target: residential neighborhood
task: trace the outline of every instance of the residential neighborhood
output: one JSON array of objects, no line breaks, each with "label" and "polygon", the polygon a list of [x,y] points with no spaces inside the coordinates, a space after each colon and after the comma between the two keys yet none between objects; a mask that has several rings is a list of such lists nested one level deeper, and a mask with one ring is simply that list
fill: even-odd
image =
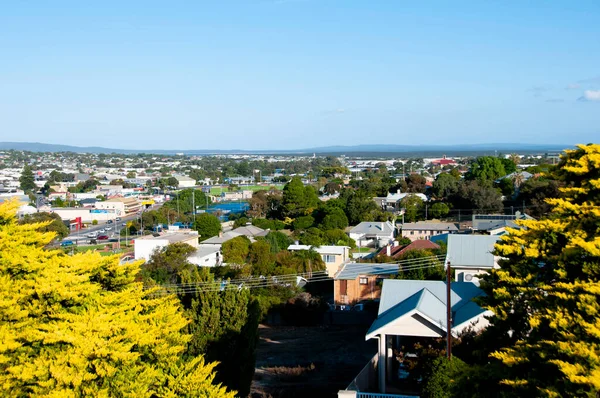
[{"label": "residential neighborhood", "polygon": [[0,18],[0,397],[88,398],[448,398],[600,398],[600,2],[420,2],[365,0],[119,1],[4,1]]}]

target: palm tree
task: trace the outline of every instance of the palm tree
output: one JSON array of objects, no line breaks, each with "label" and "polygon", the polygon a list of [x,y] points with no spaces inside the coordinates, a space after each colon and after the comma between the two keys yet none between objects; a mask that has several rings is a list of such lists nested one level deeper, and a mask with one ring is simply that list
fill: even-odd
[{"label": "palm tree", "polygon": [[312,271],[322,271],[326,269],[325,263],[320,255],[314,248],[312,245],[308,250],[301,250],[296,253],[295,257],[297,257],[299,261],[298,267],[298,271],[302,273],[308,273],[310,279],[312,276]]},{"label": "palm tree", "polygon": [[519,155],[515,153],[514,153],[509,156],[509,157],[511,161],[512,161],[517,165],[519,164],[521,159]]},{"label": "palm tree", "polygon": [[515,186],[517,189],[522,185],[524,181],[524,177],[522,173],[515,173],[513,176],[513,182]]}]

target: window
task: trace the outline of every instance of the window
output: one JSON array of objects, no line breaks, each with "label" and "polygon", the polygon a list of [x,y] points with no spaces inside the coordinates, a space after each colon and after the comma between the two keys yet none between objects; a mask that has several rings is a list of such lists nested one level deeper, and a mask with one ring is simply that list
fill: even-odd
[{"label": "window", "polygon": [[410,231],[410,235],[414,235],[414,231]]},{"label": "window", "polygon": [[360,277],[359,280],[359,284],[364,285],[368,284],[368,278],[366,277]]},{"label": "window", "polygon": [[335,256],[333,255],[322,255],[322,258],[325,263],[334,263],[335,261]]}]

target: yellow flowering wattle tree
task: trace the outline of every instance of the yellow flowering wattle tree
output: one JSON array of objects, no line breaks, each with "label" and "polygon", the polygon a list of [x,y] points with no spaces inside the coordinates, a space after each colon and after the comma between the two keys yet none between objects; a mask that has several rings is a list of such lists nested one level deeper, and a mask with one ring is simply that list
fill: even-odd
[{"label": "yellow flowering wattle tree", "polygon": [[600,145],[589,144],[567,152],[560,162],[557,172],[566,185],[562,190],[565,198],[547,200],[553,210],[544,219],[519,222],[523,229],[512,229],[496,246],[496,253],[503,257],[501,268],[485,278],[481,286],[488,295],[481,302],[495,313],[487,333],[501,343],[491,356],[499,361],[500,382],[507,396],[549,396],[554,397],[595,396],[600,390]]},{"label": "yellow flowering wattle tree", "polygon": [[213,383],[215,363],[205,364],[202,356],[186,361],[181,357],[191,336],[182,333],[188,323],[178,305],[178,300],[175,296],[153,297],[134,278],[139,272],[139,264],[120,265],[117,257],[101,257],[97,252],[67,256],[59,250],[43,249],[56,235],[52,232],[38,232],[45,224],[19,224],[15,222],[16,202],[0,204],[0,396],[41,396],[64,397],[95,396],[146,397],[234,397],[232,393]]}]

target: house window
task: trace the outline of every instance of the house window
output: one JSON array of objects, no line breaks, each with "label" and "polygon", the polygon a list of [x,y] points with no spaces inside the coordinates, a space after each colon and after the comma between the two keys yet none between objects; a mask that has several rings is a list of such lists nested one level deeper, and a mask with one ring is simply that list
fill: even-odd
[{"label": "house window", "polygon": [[410,231],[410,235],[414,235],[414,231]]},{"label": "house window", "polygon": [[360,277],[359,280],[359,284],[364,285],[368,284],[368,278],[366,277]]},{"label": "house window", "polygon": [[322,255],[323,261],[326,263],[334,263],[335,261],[335,256],[333,255]]}]

